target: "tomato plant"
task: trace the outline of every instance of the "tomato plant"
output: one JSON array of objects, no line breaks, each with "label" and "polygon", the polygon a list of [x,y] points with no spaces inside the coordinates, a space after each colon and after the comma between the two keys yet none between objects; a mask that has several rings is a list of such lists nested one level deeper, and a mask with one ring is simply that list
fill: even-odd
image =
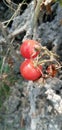
[{"label": "tomato plant", "polygon": [[[53,52],[48,50],[47,47],[41,45],[41,44],[34,40],[29,39],[28,41],[28,39],[26,40],[21,44],[20,48],[20,52],[23,57],[27,59],[20,65],[20,72],[23,77],[28,80],[34,80],[32,81],[36,80],[41,77],[45,79],[51,76],[54,77],[55,77],[57,73],[57,69],[61,68],[61,66],[58,60],[59,57],[58,56],[55,52],[54,54]],[[47,67],[47,68],[46,70],[45,65],[48,65],[48,61],[50,65]],[[53,62],[54,60],[54,64]]]},{"label": "tomato plant", "polygon": [[40,50],[39,51],[40,47],[40,46],[38,42],[34,40],[25,40],[22,44],[20,48],[20,52],[23,57],[29,59],[30,58],[34,58],[39,54]]},{"label": "tomato plant", "polygon": [[33,81],[39,78],[42,74],[42,67],[43,66],[39,65],[35,67],[32,59],[27,59],[23,62],[22,63],[20,66],[20,72],[23,77],[28,80],[33,80]]},{"label": "tomato plant", "polygon": [[48,74],[53,77],[56,75],[57,71],[54,64],[52,64],[48,66],[47,71]]}]

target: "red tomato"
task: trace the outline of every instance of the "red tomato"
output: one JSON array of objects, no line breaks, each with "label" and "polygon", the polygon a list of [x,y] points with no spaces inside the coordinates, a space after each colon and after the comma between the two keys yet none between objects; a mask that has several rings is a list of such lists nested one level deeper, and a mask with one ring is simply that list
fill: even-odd
[{"label": "red tomato", "polygon": [[20,72],[23,77],[28,80],[33,80],[33,81],[39,78],[42,74],[41,75],[42,71],[42,66],[40,65],[36,67],[34,67],[34,64],[32,59],[26,59],[20,66]]},{"label": "red tomato", "polygon": [[54,64],[52,64],[48,66],[47,71],[48,74],[53,77],[56,75],[57,71]]},{"label": "red tomato", "polygon": [[30,59],[28,58],[34,58],[38,55],[40,51],[39,52],[40,47],[39,43],[37,41],[33,40],[25,40],[22,44],[20,48],[20,52],[24,58]]}]

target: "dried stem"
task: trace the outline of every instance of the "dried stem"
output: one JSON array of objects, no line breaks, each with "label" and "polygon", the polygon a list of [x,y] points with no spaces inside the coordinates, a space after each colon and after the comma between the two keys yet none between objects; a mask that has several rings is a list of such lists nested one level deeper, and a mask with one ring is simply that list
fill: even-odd
[{"label": "dried stem", "polygon": [[12,38],[25,31],[26,31],[27,23],[25,25],[20,28],[18,28],[14,31],[12,32],[14,33],[9,34],[8,38]]},{"label": "dried stem", "polygon": [[44,54],[48,54],[46,55],[51,56],[59,58],[59,56],[51,51],[50,51],[45,47],[41,46],[41,51],[43,49],[44,50]]},{"label": "dried stem", "polygon": [[14,18],[15,17],[20,13],[20,9],[22,5],[22,4],[23,3],[19,4],[17,9],[8,22],[6,26],[7,28],[8,25]]},{"label": "dried stem", "polygon": [[7,44],[9,43],[10,45],[10,41],[8,37],[7,38],[7,33],[6,29],[2,23],[1,21],[0,24],[0,28],[2,31],[2,33],[5,39]]},{"label": "dried stem", "polygon": [[10,0],[3,0],[4,4],[9,8],[14,11],[15,11],[14,7],[17,7],[17,4],[14,3]]},{"label": "dried stem", "polygon": [[9,54],[10,50],[13,50],[15,55],[15,50],[13,49],[13,45],[12,44],[14,39],[13,38],[10,42],[10,40],[7,36],[7,31],[3,24],[0,22],[0,27],[2,31],[2,33],[6,41],[7,45],[8,48],[5,56],[4,56],[1,68],[1,75],[3,73],[3,69],[5,64],[6,59]]},{"label": "dried stem", "polygon": [[[9,39],[15,38],[18,34],[20,34],[25,31],[26,31],[27,25],[28,23],[25,24],[25,25],[20,28],[18,28],[10,34],[8,35],[7,36],[8,40]],[[0,43],[7,43],[7,39],[4,37],[5,38],[2,37],[0,41]],[[0,25],[0,27],[1,27],[1,26]]]},{"label": "dried stem", "polygon": [[[41,65],[42,65],[49,62],[53,63],[53,61],[55,65],[56,64],[60,69],[61,67],[61,66],[59,62],[58,63],[57,58],[59,58],[59,56],[58,55],[53,53],[53,52],[48,50],[47,48],[40,45],[40,56],[37,56],[35,60],[34,61],[34,66]],[[46,58],[47,56],[48,58],[49,59]],[[45,58],[45,56],[46,56],[46,57]]]},{"label": "dried stem", "polygon": [[1,75],[3,73],[3,69],[5,64],[6,59],[9,53],[10,49],[8,47],[8,49],[5,56],[4,57],[2,62],[1,71]]}]

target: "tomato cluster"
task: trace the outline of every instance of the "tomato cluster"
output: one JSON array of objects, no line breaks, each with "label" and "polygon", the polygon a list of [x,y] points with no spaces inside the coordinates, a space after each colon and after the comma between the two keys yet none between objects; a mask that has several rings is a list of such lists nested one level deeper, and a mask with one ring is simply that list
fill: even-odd
[{"label": "tomato cluster", "polygon": [[[43,76],[43,69],[42,64],[38,64],[37,60],[35,60],[37,56],[38,57],[41,52],[41,48],[40,50],[41,46],[40,43],[36,42],[38,41],[32,40],[26,40],[21,44],[20,48],[20,52],[21,54],[25,59],[20,66],[20,72],[23,77],[28,80],[32,80],[32,81],[36,80],[41,76]],[[53,77],[56,75],[56,69],[54,64],[52,64],[48,66],[46,72],[47,74]]]}]

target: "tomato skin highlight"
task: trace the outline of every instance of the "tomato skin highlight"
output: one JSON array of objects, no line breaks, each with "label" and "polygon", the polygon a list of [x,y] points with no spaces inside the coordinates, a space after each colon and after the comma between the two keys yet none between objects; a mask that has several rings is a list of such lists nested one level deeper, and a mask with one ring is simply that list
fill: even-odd
[{"label": "tomato skin highlight", "polygon": [[36,47],[40,48],[39,43],[37,41],[33,40],[25,40],[20,47],[20,52],[23,57],[29,59],[31,58],[35,58],[40,52],[40,51],[35,49]]},{"label": "tomato skin highlight", "polygon": [[40,65],[36,67],[34,67],[34,64],[32,59],[26,59],[20,66],[20,72],[23,77],[27,80],[32,80],[33,81],[37,79],[41,76],[42,66]]}]

